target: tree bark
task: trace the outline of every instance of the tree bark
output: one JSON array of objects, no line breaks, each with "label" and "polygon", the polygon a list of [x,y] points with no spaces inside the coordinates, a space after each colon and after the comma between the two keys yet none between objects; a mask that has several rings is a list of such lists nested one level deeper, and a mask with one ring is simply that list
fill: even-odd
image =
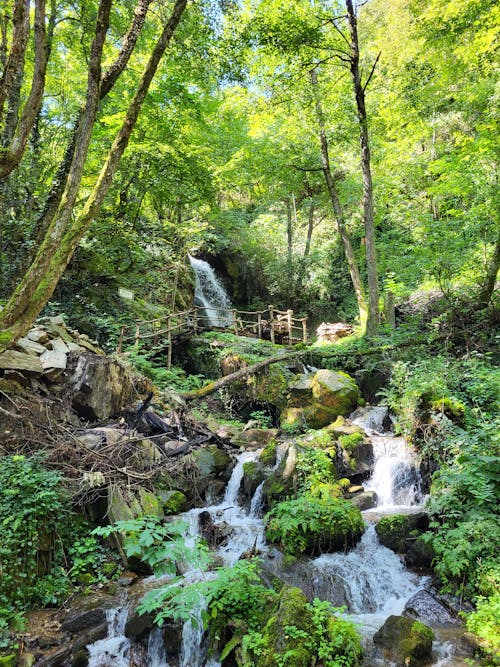
[{"label": "tree bark", "polygon": [[[134,49],[135,45],[143,27],[151,0],[138,0],[134,13],[134,17],[128,31],[123,40],[122,47],[116,59],[103,76],[99,94],[100,100],[104,99],[111,90],[126,66]],[[75,150],[78,127],[81,120],[82,110],[75,121],[73,131],[64,156],[60,164],[42,212],[36,224],[37,232],[37,245],[41,242],[49,224],[56,212],[61,200],[67,180]]]},{"label": "tree bark", "polygon": [[331,169],[329,155],[329,149],[325,126],[324,115],[318,88],[317,70],[313,69],[310,73],[310,77],[315,105],[316,115],[318,124],[321,149],[323,170],[328,192],[333,209],[340,236],[343,244],[346,260],[349,268],[351,279],[356,296],[359,311],[360,321],[363,327],[366,321],[367,309],[365,292],[354,251],[347,231],[342,207],[333,175]]},{"label": "tree bark", "polygon": [[365,86],[362,86],[359,65],[359,45],[357,27],[357,20],[352,0],[346,0],[347,15],[350,34],[350,66],[354,89],[360,132],[361,164],[363,179],[363,212],[365,231],[365,241],[368,284],[368,314],[366,331],[368,335],[374,335],[380,326],[379,295],[376,248],[373,203],[373,188],[367,114],[365,100]]},{"label": "tree bark", "polygon": [[123,123],[114,141],[92,191],[79,215],[72,222],[71,217],[83,171],[83,164],[87,152],[98,103],[101,77],[100,63],[107,26],[102,8],[107,7],[109,16],[110,0],[102,0],[89,65],[89,80],[87,94],[87,102],[78,131],[74,155],[66,187],[56,214],[49,227],[30,269],[0,314],[0,351],[26,332],[49,299],[81,239],[98,212],[130,137],[149,87],[163,55],[186,7],[187,0],[177,0],[170,17],[152,53],[127,112]]},{"label": "tree bark", "polygon": [[24,62],[29,35],[29,14],[30,0],[15,0],[13,15],[12,44],[10,51],[6,58],[6,62],[0,83],[0,124],[3,117],[3,112],[5,104],[11,95],[17,74],[24,69]]},{"label": "tree bark", "polygon": [[493,295],[498,274],[500,267],[500,229],[499,229],[493,253],[488,268],[484,283],[479,295],[479,303],[485,305],[489,304]]},{"label": "tree bark", "polygon": [[[34,32],[34,68],[30,92],[20,118],[18,118],[18,104],[9,105],[7,112],[6,130],[3,143],[6,150],[0,156],[0,178],[7,176],[13,169],[17,167],[25,151],[30,134],[42,105],[43,95],[47,65],[51,49],[53,33],[56,17],[56,4],[53,0],[48,30],[46,30],[46,15],[45,0],[36,0],[35,7]],[[19,97],[22,81],[22,75],[16,87]],[[20,75],[23,69],[19,69]]]}]

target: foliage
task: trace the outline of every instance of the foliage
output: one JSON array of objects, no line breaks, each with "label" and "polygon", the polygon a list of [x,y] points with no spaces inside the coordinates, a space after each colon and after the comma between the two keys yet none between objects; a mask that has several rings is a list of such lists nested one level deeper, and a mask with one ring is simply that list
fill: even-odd
[{"label": "foliage", "polygon": [[187,565],[208,566],[208,551],[201,543],[191,548],[184,544],[184,537],[187,525],[181,521],[168,521],[155,516],[143,516],[136,519],[118,521],[111,525],[94,528],[94,534],[105,537],[117,532],[123,539],[123,548],[127,557],[136,557],[146,563],[158,576],[166,574],[175,575],[180,563]]},{"label": "foliage", "polygon": [[171,388],[180,392],[186,392],[198,389],[203,386],[205,380],[204,376],[198,374],[194,375],[188,375],[183,369],[176,367],[166,368],[166,359],[159,358],[154,351],[148,352],[133,349],[128,351],[128,359],[135,369],[153,381],[156,386],[160,389]]},{"label": "foliage", "polygon": [[500,594],[498,590],[489,597],[480,596],[477,600],[477,610],[467,616],[467,628],[479,638],[481,649],[490,656],[494,662],[498,658],[500,647]]},{"label": "foliage", "polygon": [[304,553],[314,554],[329,550],[346,549],[354,544],[360,537],[364,529],[364,523],[360,513],[349,501],[329,495],[314,496],[310,493],[304,493],[293,499],[280,502],[266,515],[266,536],[269,541],[278,544],[287,555],[297,556]]},{"label": "foliage", "polygon": [[10,626],[18,628],[22,625],[24,612],[35,606],[51,606],[60,603],[71,591],[73,585],[105,582],[116,570],[116,562],[110,561],[109,554],[100,543],[90,536],[88,526],[72,512],[69,506],[69,499],[64,491],[60,473],[44,468],[41,457],[28,458],[20,455],[2,456],[0,463],[0,511],[2,518],[2,542],[0,549],[0,634]]}]

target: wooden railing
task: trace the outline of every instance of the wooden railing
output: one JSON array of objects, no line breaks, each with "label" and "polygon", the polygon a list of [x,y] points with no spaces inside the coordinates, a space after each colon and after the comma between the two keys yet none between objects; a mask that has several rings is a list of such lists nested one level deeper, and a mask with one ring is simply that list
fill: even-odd
[{"label": "wooden railing", "polygon": [[294,318],[292,310],[282,311],[271,305],[264,311],[241,311],[236,309],[208,308],[214,319],[218,318],[221,324],[214,326],[203,312],[204,309],[195,308],[147,321],[138,321],[135,325],[122,326],[117,350],[120,354],[126,346],[139,347],[141,341],[146,341],[151,347],[160,346],[167,350],[167,367],[171,368],[173,343],[181,337],[195,335],[200,331],[211,330],[230,330],[236,334],[268,339],[274,343],[278,341],[282,343],[307,342],[307,318]]}]

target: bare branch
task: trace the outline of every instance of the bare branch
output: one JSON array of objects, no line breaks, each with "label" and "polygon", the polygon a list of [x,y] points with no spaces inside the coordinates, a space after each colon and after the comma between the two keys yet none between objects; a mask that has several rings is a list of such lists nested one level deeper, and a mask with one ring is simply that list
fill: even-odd
[{"label": "bare branch", "polygon": [[381,51],[380,51],[377,56],[372,67],[369,75],[366,82],[363,87],[363,92],[365,92],[372,78],[376,68],[378,62],[381,55]]}]

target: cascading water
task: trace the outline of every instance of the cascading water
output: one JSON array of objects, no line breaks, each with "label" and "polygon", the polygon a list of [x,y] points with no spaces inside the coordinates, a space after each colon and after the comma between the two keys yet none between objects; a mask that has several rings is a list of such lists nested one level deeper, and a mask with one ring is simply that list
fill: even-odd
[{"label": "cascading water", "polygon": [[208,262],[193,257],[189,255],[191,265],[195,272],[196,279],[195,288],[195,304],[200,310],[200,319],[201,323],[213,327],[226,327],[231,325],[233,321],[230,298],[221,282]]},{"label": "cascading water", "polygon": [[129,667],[130,640],[125,635],[125,626],[128,615],[128,607],[111,609],[106,612],[106,617],[108,625],[108,633],[107,637],[87,646],[89,657],[88,667]]},{"label": "cascading water", "polygon": [[[303,570],[312,585],[313,594],[336,605],[346,605],[350,616],[358,625],[368,648],[372,636],[390,614],[401,614],[407,601],[426,584],[426,579],[406,570],[398,556],[378,542],[373,524],[369,524],[359,544],[348,553],[324,554],[304,564]],[[413,455],[403,439],[384,432],[387,421],[387,409],[378,407],[353,415],[354,421],[364,428],[373,445],[375,462],[373,475],[364,487],[377,492],[378,506],[363,513],[368,520],[375,514],[416,511],[422,501],[418,476]],[[265,556],[269,551],[265,541],[263,521],[259,518],[262,504],[262,484],[256,489],[248,511],[238,504],[244,464],[257,459],[261,452],[245,452],[239,455],[221,503],[202,508],[196,508],[180,516],[187,524],[186,544],[193,543],[200,537],[200,514],[207,511],[213,524],[228,529],[229,538],[219,546],[217,552],[224,564],[229,566],[237,562],[243,553],[255,549]],[[113,665],[124,667],[129,664],[130,643],[123,635],[127,609],[111,611],[108,620],[110,628],[107,638],[90,646],[90,667]],[[206,656],[206,641],[201,621],[203,603],[193,612],[199,623],[187,622],[183,628],[179,662],[180,667],[220,667],[220,662]],[[150,636],[148,647],[148,667],[169,667],[168,658],[163,645],[161,633],[155,629]],[[459,665],[446,642],[435,646],[438,667]],[[191,569],[184,574],[188,583],[213,574]],[[384,660],[380,661],[368,651],[370,667],[391,664]],[[279,445],[277,452],[276,468],[287,450],[286,445]]]}]

